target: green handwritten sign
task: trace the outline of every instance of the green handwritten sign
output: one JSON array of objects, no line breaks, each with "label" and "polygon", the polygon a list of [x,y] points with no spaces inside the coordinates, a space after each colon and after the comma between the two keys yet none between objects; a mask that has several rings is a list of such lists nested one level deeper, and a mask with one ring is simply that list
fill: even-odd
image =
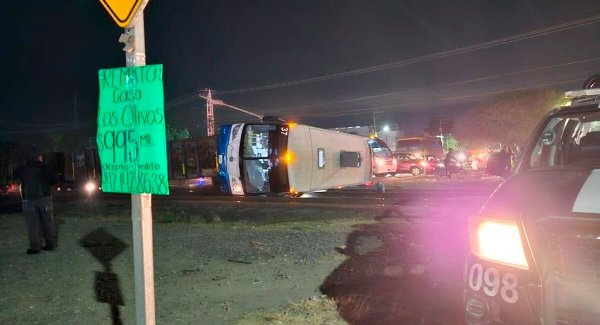
[{"label": "green handwritten sign", "polygon": [[101,163],[103,192],[132,193],[140,194],[144,193],[169,195],[166,143],[166,133],[164,111],[164,99],[162,77],[162,65],[137,66],[99,70],[99,108],[97,121],[98,127],[96,140]]}]

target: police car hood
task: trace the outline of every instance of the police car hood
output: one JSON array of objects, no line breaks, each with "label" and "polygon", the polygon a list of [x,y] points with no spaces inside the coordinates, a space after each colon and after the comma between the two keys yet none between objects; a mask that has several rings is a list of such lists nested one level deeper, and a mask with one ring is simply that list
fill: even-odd
[{"label": "police car hood", "polygon": [[551,216],[569,217],[585,213],[587,217],[600,218],[600,169],[566,169],[553,169],[529,171],[525,171],[512,176],[500,185],[484,206],[483,213],[490,214],[503,214],[508,213],[512,215],[516,213],[531,218],[543,218]]}]

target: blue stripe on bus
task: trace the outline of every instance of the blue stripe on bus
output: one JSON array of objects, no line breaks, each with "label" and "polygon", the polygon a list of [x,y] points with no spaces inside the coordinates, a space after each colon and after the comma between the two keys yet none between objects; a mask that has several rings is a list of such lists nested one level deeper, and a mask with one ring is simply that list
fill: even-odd
[{"label": "blue stripe on bus", "polygon": [[229,144],[229,141],[232,128],[232,125],[222,125],[219,129],[218,141],[217,145],[218,165],[218,180],[222,191],[226,192],[231,193],[229,181],[229,176],[227,168],[227,148]]}]

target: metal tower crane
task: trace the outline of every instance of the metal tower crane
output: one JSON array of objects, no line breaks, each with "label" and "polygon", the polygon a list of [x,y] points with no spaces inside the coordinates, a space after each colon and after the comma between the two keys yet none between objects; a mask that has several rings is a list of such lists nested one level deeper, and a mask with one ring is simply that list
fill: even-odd
[{"label": "metal tower crane", "polygon": [[261,114],[254,113],[240,108],[235,106],[224,103],[222,100],[214,99],[212,96],[212,91],[208,88],[206,96],[200,94],[200,97],[206,100],[206,111],[207,117],[206,115],[207,125],[207,133],[209,137],[215,134],[214,108],[215,105],[218,105],[227,107],[256,117],[262,122],[264,116]]}]

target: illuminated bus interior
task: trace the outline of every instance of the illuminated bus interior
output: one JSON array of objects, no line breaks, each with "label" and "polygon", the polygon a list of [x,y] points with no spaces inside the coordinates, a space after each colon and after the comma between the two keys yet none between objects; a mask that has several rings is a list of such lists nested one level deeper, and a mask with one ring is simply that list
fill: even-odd
[{"label": "illuminated bus interior", "polygon": [[240,149],[241,157],[240,162],[242,171],[241,175],[243,182],[245,193],[252,194],[256,194],[272,192],[285,192],[289,190],[287,171],[287,167],[284,162],[280,159],[280,153],[285,151],[287,144],[287,134],[283,134],[279,131],[280,125],[274,124],[248,124],[244,127],[242,143]]}]

